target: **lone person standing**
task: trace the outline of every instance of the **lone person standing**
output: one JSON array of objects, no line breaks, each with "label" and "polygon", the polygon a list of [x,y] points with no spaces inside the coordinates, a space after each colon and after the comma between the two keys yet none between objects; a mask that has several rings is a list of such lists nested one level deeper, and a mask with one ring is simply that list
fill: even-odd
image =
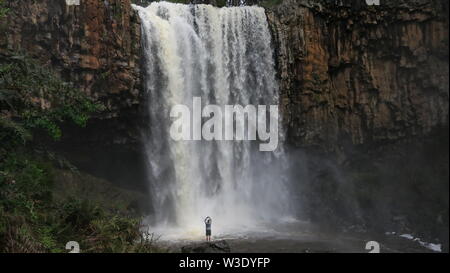
[{"label": "lone person standing", "polygon": [[204,221],[206,226],[206,241],[211,241],[211,227],[212,221],[211,217],[207,216],[209,217],[206,217]]}]

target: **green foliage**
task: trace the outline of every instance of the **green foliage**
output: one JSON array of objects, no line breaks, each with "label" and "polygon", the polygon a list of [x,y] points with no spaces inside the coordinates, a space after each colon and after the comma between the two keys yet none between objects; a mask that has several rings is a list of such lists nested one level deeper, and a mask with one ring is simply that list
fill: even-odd
[{"label": "green foliage", "polygon": [[13,147],[17,146],[21,144],[24,145],[28,141],[32,139],[32,136],[29,131],[19,124],[15,122],[8,118],[0,116],[0,128],[3,130],[0,130],[0,139],[2,143],[9,143]]},{"label": "green foliage", "polygon": [[36,217],[35,209],[42,207],[43,202],[47,202],[51,201],[51,179],[47,165],[30,160],[23,156],[12,153],[4,160],[0,161],[0,187],[2,191],[0,193],[0,206],[6,209],[16,210],[33,219]]},{"label": "green foliage", "polygon": [[101,208],[90,202],[81,200],[74,197],[57,201],[52,197],[53,181],[52,166],[35,159],[31,159],[25,155],[10,153],[8,158],[0,161],[0,252],[66,252],[65,245],[68,241],[79,241],[82,252],[153,252],[160,251],[155,245],[152,236],[144,236],[140,230],[140,219],[118,215]]},{"label": "green foliage", "polygon": [[90,115],[95,112],[102,110],[102,106],[89,98],[70,84],[62,81],[51,71],[34,60],[24,55],[0,55],[0,124],[2,131],[0,134],[0,140],[4,143],[18,144],[14,139],[20,139],[22,143],[32,138],[30,131],[37,129],[43,129],[55,140],[59,139],[62,135],[60,124],[65,121],[71,121],[80,126],[85,126]]},{"label": "green foliage", "polygon": [[3,17],[5,17],[9,10],[9,9],[5,7],[5,5],[4,0],[0,0],[0,20]]},{"label": "green foliage", "polygon": [[[82,127],[86,126],[89,116],[94,113],[102,110],[102,106],[92,100],[69,84],[62,81],[50,70],[28,56],[12,54],[0,54],[0,224],[0,252],[66,252],[65,245],[68,241],[79,241],[83,251],[102,252],[135,252],[140,251],[151,252],[155,251],[154,243],[142,237],[139,224],[140,220],[117,215],[88,202],[73,197],[64,199],[53,198],[54,187],[53,166],[42,161],[43,152],[34,145],[25,145],[33,140],[33,135],[43,131],[56,141],[62,134],[60,124],[69,121]],[[69,165],[60,160],[58,155],[44,153],[45,158],[61,165]]]}]

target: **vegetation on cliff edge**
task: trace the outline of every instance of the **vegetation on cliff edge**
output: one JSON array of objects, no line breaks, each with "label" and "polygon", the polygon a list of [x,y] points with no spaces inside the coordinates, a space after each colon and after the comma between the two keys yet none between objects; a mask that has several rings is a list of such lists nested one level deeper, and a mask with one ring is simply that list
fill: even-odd
[{"label": "vegetation on cliff edge", "polygon": [[[75,194],[59,198],[55,193],[58,169],[54,167],[56,161],[61,162],[61,158],[46,151],[45,143],[38,140],[46,137],[53,141],[58,141],[63,134],[61,125],[67,122],[73,122],[81,127],[85,126],[90,116],[102,110],[102,105],[94,101],[71,85],[59,79],[57,75],[30,57],[15,53],[10,52],[0,54],[0,229],[0,252],[66,252],[65,246],[68,241],[78,241],[83,252],[152,252],[156,250],[151,237],[143,236],[140,230],[140,219],[135,216],[121,214],[106,209]],[[69,172],[77,171],[68,162],[58,167],[68,167]]]}]

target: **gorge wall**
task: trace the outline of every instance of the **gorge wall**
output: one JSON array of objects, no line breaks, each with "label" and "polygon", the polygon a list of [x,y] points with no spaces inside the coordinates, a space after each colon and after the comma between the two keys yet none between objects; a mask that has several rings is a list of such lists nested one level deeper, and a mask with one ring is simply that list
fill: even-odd
[{"label": "gorge wall", "polygon": [[[363,144],[371,146],[428,134],[437,127],[448,124],[448,1],[384,1],[379,7],[368,7],[364,1],[331,1],[285,0],[266,10],[273,33],[276,58],[283,99],[283,109],[290,142],[296,146],[319,148],[326,151],[337,152]],[[0,38],[0,49],[23,50],[39,58],[59,71],[64,78],[75,83],[81,90],[104,102],[108,110],[99,118],[120,121],[114,125],[115,135],[107,134],[99,143],[137,142],[137,130],[130,130],[130,121],[141,120],[130,116],[138,116],[141,99],[140,58],[140,20],[130,6],[131,0],[112,0],[106,1],[84,0],[81,6],[66,6],[65,1],[43,1],[6,1],[11,10],[6,22],[6,34]],[[215,0],[202,2],[217,4]]]},{"label": "gorge wall", "polygon": [[[448,178],[448,152],[438,158],[434,152],[448,150],[448,2],[443,0],[381,1],[381,6],[369,7],[364,1],[300,0],[258,1],[262,4],[273,2],[266,10],[273,37],[284,120],[287,130],[288,141],[292,149],[299,148],[321,153],[337,155],[340,163],[344,163],[357,151],[365,152],[383,149],[390,152],[404,142],[407,148],[398,160],[400,166],[411,155],[409,142],[424,143],[424,139],[435,145],[426,154],[414,153],[422,160],[408,166],[412,170],[424,164],[438,165],[447,162],[443,176]],[[131,0],[81,0],[81,6],[67,6],[65,0],[27,0],[17,1],[7,0],[5,5],[11,9],[7,17],[2,22],[2,34],[0,38],[0,54],[8,50],[25,51],[58,71],[64,79],[75,83],[82,91],[105,103],[107,110],[90,121],[86,129],[68,128],[62,140],[54,146],[64,153],[77,165],[95,174],[126,185],[141,188],[145,185],[145,169],[142,165],[141,138],[140,129],[148,125],[141,75],[140,23],[137,14],[131,8]],[[360,203],[369,203],[378,198],[406,188],[419,192],[444,193],[430,202],[438,203],[430,225],[439,220],[448,235],[448,183],[427,183],[428,175],[437,172],[429,167],[425,177],[414,186],[399,183],[398,176],[409,178],[403,173],[389,176],[386,181],[397,181],[390,186],[370,182],[367,177],[351,185],[353,191],[367,191],[371,187],[378,193],[366,192],[372,199]],[[347,201],[348,191],[338,197],[337,182],[333,182],[327,173],[319,172],[320,184],[312,178],[310,185],[303,184],[303,192],[323,197],[305,205],[306,210],[315,211],[317,207],[332,208],[328,212],[317,216],[324,218],[334,214]],[[437,130],[445,136],[437,141],[432,137]],[[416,201],[409,195],[404,193],[404,200]],[[399,211],[419,211],[409,208],[399,208]],[[417,213],[418,221],[428,212]],[[219,5],[219,1],[200,1]],[[319,169],[326,164],[321,159]],[[409,177],[418,177],[414,172]],[[418,207],[424,203],[415,202]],[[346,209],[353,211],[350,205]]]},{"label": "gorge wall", "polygon": [[283,105],[291,142],[302,147],[319,147],[325,150],[337,152],[363,145],[371,147],[404,139],[425,136],[437,127],[448,125],[448,1],[382,1],[381,6],[369,7],[362,1],[301,1],[287,0],[267,14],[272,24],[277,51],[276,56],[284,101]]},{"label": "gorge wall", "polygon": [[293,170],[303,214],[317,221],[323,221],[332,226],[346,226],[338,223],[347,220],[381,230],[391,229],[433,236],[448,245],[448,114],[449,91],[448,72],[448,1],[381,1],[381,6],[367,6],[365,1],[331,1],[285,0],[280,4],[266,10],[272,29],[282,101],[282,108],[291,153],[296,154]]}]

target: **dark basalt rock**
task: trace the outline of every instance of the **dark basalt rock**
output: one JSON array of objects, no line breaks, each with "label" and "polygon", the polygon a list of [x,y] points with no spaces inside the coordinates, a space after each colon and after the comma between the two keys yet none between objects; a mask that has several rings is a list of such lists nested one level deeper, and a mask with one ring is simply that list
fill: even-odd
[{"label": "dark basalt rock", "polygon": [[183,253],[230,253],[231,249],[229,245],[225,240],[220,240],[222,241],[197,243],[181,247],[181,251]]},{"label": "dark basalt rock", "polygon": [[376,149],[383,145],[423,137],[441,126],[448,126],[448,100],[449,96],[448,65],[448,1],[398,1],[386,0],[379,6],[367,6],[364,1],[337,1],[283,0],[281,4],[267,10],[269,24],[272,29],[281,97],[281,107],[287,130],[287,139],[293,146],[323,151],[347,157],[355,147],[367,150]]}]

